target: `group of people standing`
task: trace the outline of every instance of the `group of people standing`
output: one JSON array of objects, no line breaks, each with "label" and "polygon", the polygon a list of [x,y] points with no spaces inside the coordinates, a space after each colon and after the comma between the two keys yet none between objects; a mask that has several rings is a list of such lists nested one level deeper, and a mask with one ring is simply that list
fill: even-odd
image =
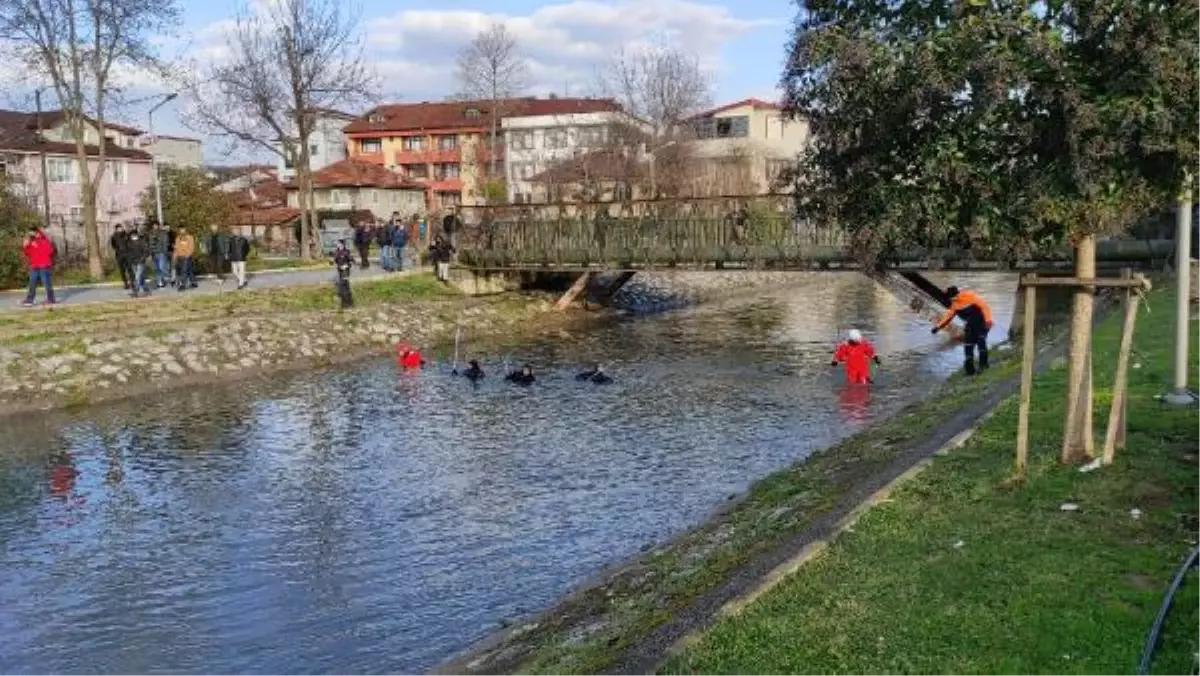
[{"label": "group of people standing", "polygon": [[[380,249],[380,265],[387,271],[401,271],[408,265],[413,251],[420,248],[426,239],[425,221],[416,215],[405,223],[398,212],[393,212],[389,221],[372,224],[361,224],[355,228],[353,245],[358,256],[358,265],[360,269],[370,268],[370,250],[373,244]],[[455,252],[455,237],[462,223],[457,214],[449,213],[442,218],[440,231],[435,235],[429,247],[430,262],[434,262],[440,281],[448,281],[448,268]]]},{"label": "group of people standing", "polygon": [[[175,286],[180,292],[197,287],[194,261],[199,252],[195,236],[188,231],[162,227],[158,222],[152,221],[144,227],[116,225],[109,241],[125,288],[134,297],[151,292],[147,272],[149,264],[154,266],[156,288],[162,289],[169,285]],[[240,289],[246,287],[246,261],[250,252],[250,241],[241,235],[224,233],[214,225],[206,246],[210,267],[223,283],[226,270],[232,270]]]}]

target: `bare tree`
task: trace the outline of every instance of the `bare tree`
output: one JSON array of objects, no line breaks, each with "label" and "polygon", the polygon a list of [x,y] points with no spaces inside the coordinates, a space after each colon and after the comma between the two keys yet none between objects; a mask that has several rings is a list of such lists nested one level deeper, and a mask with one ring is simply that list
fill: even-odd
[{"label": "bare tree", "polygon": [[[0,0],[0,39],[16,62],[28,69],[34,79],[47,82],[54,91],[76,151],[89,272],[94,279],[103,276],[102,252],[97,223],[97,194],[106,169],[106,109],[114,93],[113,78],[120,68],[138,68],[156,65],[149,37],[172,25],[179,12],[173,0]],[[94,176],[89,161],[89,153],[97,159],[97,169]],[[95,143],[89,143],[89,131],[95,131]]]},{"label": "bare tree", "polygon": [[494,22],[486,29],[480,32],[461,52],[458,59],[458,77],[464,98],[490,101],[491,135],[489,150],[489,176],[495,177],[497,170],[497,155],[496,148],[501,110],[504,101],[519,94],[528,87],[530,77],[528,65],[514,36],[510,34],[502,23]]},{"label": "bare tree", "polygon": [[713,88],[711,79],[700,66],[698,58],[672,45],[664,44],[632,51],[624,49],[598,73],[598,87],[603,95],[616,99],[628,113],[640,119],[649,126],[656,143],[664,144],[676,139],[687,131],[682,122],[711,103]]},{"label": "bare tree", "polygon": [[348,11],[340,0],[276,0],[265,3],[253,3],[242,9],[227,39],[228,58],[220,63],[192,68],[184,76],[186,89],[192,100],[184,122],[197,130],[226,140],[233,146],[273,153],[295,168],[301,217],[301,255],[310,258],[313,227],[310,146],[322,109],[362,104],[371,98],[376,88],[376,78],[365,63],[357,13]]}]

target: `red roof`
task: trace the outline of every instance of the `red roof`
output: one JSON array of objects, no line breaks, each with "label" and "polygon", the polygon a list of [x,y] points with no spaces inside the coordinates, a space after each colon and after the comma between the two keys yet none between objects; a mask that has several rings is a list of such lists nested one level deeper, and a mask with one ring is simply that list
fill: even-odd
[{"label": "red roof", "polygon": [[299,218],[301,212],[297,209],[288,207],[273,207],[269,208],[242,208],[235,210],[230,219],[231,224],[236,225],[274,226],[289,224]]},{"label": "red roof", "polygon": [[[413,104],[391,104],[377,107],[343,129],[345,133],[397,132],[431,129],[484,129],[490,122],[492,104],[491,100],[477,101],[424,102]],[[499,100],[496,109],[501,117],[516,117],[546,115],[562,115],[576,113],[614,112],[622,110],[615,101],[609,99],[559,98],[540,99],[529,97]],[[370,120],[374,117],[382,117],[377,123]],[[468,111],[478,111],[472,115]]]},{"label": "red roof", "polygon": [[[400,189],[407,188],[423,190],[423,186],[405,181],[402,176],[380,165],[362,160],[352,158],[337,162],[313,173],[313,187],[318,188],[351,187],[369,187],[391,189]],[[287,187],[295,187],[294,182]]]},{"label": "red roof", "polygon": [[246,189],[230,193],[229,197],[238,208],[255,208],[259,209],[271,207],[286,206],[287,202],[287,196],[284,184],[273,178],[261,181]]},{"label": "red roof", "polygon": [[[36,114],[9,110],[0,110],[0,149],[12,151],[43,152],[59,155],[75,155],[76,149],[74,142],[59,142],[40,139],[36,133],[37,125]],[[106,157],[151,161],[151,155],[143,151],[119,146],[113,143],[106,143],[105,151]],[[58,120],[47,119],[47,113],[43,113],[41,122],[43,129],[48,129],[61,120],[61,111],[51,111],[58,115]],[[88,156],[99,156],[99,146],[87,145]]]},{"label": "red roof", "polygon": [[710,117],[725,111],[748,106],[755,109],[783,110],[782,106],[755,98],[749,98],[743,100],[728,104],[695,115],[688,119],[696,119],[706,117]]}]

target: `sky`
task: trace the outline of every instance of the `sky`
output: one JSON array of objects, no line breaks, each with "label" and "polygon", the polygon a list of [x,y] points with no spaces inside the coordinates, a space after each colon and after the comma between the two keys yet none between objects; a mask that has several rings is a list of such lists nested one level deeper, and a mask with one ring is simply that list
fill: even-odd
[{"label": "sky", "polygon": [[[620,49],[670,42],[697,56],[713,81],[716,105],[752,97],[776,101],[779,97],[777,86],[794,5],[780,0],[504,0],[357,0],[367,59],[378,73],[382,87],[382,103],[436,101],[456,92],[455,62],[460,49],[493,21],[501,21],[516,38],[528,61],[532,83],[528,95],[595,95],[596,71]],[[167,56],[177,58],[220,58],[226,29],[247,0],[181,0],[184,18],[175,34],[156,39]],[[182,125],[180,112],[189,104],[183,96],[155,112],[155,130],[165,134],[201,136]],[[241,151],[227,156],[225,144],[205,141],[206,161],[219,164],[255,159]],[[146,110],[155,101],[127,106],[118,122],[144,128]],[[168,92],[161,82],[137,81],[128,99]]]}]

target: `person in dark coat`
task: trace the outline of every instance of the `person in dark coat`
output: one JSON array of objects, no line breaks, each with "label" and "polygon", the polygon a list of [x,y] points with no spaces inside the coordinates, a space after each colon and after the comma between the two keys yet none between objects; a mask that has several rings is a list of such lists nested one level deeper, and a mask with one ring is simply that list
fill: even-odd
[{"label": "person in dark coat", "polygon": [[365,269],[369,268],[369,249],[373,237],[370,228],[364,224],[360,224],[355,228],[354,241],[355,247],[358,253],[360,261],[360,269]]},{"label": "person in dark coat", "polygon": [[435,263],[438,280],[444,283],[448,283],[449,279],[449,274],[450,262],[455,251],[454,247],[439,234],[430,246],[429,252],[431,261]]},{"label": "person in dark coat", "polygon": [[149,234],[149,245],[155,268],[157,288],[165,288],[170,277],[170,253],[173,236],[156,221],[152,221]]},{"label": "person in dark coat", "polygon": [[601,364],[595,363],[592,369],[576,374],[576,380],[581,381],[589,381],[596,384],[607,384],[612,382],[612,378],[603,371]]},{"label": "person in dark coat", "polygon": [[125,257],[130,270],[131,295],[136,298],[141,292],[149,296],[150,290],[146,275],[146,262],[151,252],[147,235],[134,228],[127,235],[125,250]]},{"label": "person in dark coat", "polygon": [[477,360],[471,359],[469,362],[469,367],[464,371],[462,375],[474,382],[484,378],[485,374]]},{"label": "person in dark coat", "polygon": [[339,239],[336,243],[331,262],[335,267],[337,272],[336,281],[336,288],[342,309],[353,307],[353,300],[349,280],[350,275],[353,264],[353,256],[346,247],[345,239]]},{"label": "person in dark coat", "polygon": [[250,243],[248,239],[240,234],[235,234],[230,239],[230,245],[229,254],[232,271],[237,281],[237,289],[242,289],[248,284],[246,273],[246,264],[250,251]]},{"label": "person in dark coat", "polygon": [[376,243],[380,246],[381,254],[381,265],[385,271],[390,271],[392,268],[392,260],[393,254],[392,247],[391,234],[386,227],[379,226],[374,228]]},{"label": "person in dark coat", "polygon": [[126,233],[122,225],[118,224],[114,227],[114,231],[110,238],[110,246],[113,250],[114,258],[122,279],[124,289],[130,290],[132,278],[127,253],[128,233]]}]

